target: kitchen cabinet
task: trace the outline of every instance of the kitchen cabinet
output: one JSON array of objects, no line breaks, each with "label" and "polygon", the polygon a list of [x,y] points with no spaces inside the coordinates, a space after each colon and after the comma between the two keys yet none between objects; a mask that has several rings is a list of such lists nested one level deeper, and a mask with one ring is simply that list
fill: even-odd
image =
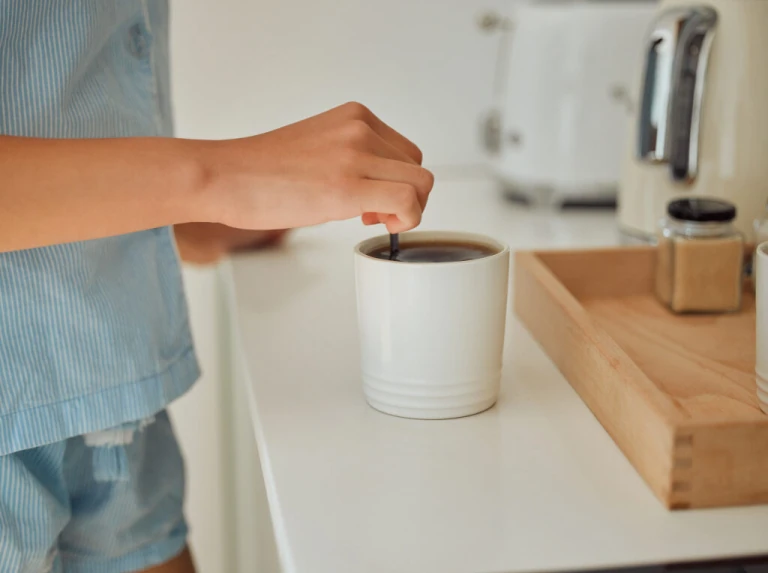
[{"label": "kitchen cabinet", "polygon": [[176,433],[184,454],[187,477],[186,516],[191,528],[190,541],[200,573],[237,570],[231,568],[234,547],[231,536],[233,523],[231,502],[226,495],[231,490],[232,458],[226,444],[231,441],[231,428],[228,419],[231,380],[225,376],[226,358],[222,351],[221,336],[226,331],[222,322],[225,315],[221,313],[218,271],[214,268],[186,267],[183,273],[189,305],[191,323],[199,362],[204,374],[189,393],[171,405],[170,411]]}]

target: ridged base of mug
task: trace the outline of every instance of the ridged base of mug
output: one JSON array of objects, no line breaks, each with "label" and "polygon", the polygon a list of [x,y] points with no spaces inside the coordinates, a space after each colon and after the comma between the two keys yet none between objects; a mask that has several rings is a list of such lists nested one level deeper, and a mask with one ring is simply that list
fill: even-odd
[{"label": "ridged base of mug", "polygon": [[403,418],[426,420],[434,420],[460,418],[478,414],[489,409],[496,403],[497,399],[495,398],[482,402],[476,405],[445,409],[441,410],[399,407],[384,403],[377,402],[367,397],[368,404],[377,411],[390,415]]},{"label": "ridged base of mug", "polygon": [[417,419],[447,419],[464,417],[480,413],[492,407],[497,401],[499,388],[500,376],[488,381],[479,382],[475,381],[442,385],[410,383],[396,383],[369,376],[364,376],[364,392],[369,405],[380,412],[399,417]]}]

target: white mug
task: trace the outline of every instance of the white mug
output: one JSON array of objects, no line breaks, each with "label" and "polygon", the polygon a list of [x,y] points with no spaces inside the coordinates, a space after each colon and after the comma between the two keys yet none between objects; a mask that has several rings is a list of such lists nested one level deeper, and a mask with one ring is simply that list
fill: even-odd
[{"label": "white mug", "polygon": [[494,251],[489,256],[469,261],[421,263],[389,261],[368,256],[369,252],[389,244],[387,235],[362,241],[355,249],[358,318],[361,344],[361,361],[364,392],[369,405],[382,412],[407,418],[430,419],[454,418],[476,414],[489,408],[497,401],[501,374],[507,303],[509,265],[509,250],[507,246],[483,235],[453,232],[410,232],[400,236],[400,249],[413,242],[440,241],[476,243],[487,247]]},{"label": "white mug", "polygon": [[753,271],[755,275],[756,333],[756,363],[755,367],[756,377],[757,393],[761,409],[768,414],[768,242],[763,242],[757,247],[754,258]]}]

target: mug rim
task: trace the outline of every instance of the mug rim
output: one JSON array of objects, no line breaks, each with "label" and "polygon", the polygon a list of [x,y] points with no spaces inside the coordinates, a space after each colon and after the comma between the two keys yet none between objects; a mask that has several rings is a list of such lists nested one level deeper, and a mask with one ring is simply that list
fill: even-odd
[{"label": "mug rim", "polygon": [[757,254],[764,257],[768,257],[768,241],[767,241],[760,243],[756,248],[756,250]]},{"label": "mug rim", "polygon": [[[400,245],[405,244],[409,241],[424,240],[448,240],[474,242],[491,248],[498,251],[482,258],[460,261],[434,262],[413,262],[403,263],[409,268],[425,266],[434,267],[435,265],[444,266],[476,264],[483,264],[508,254],[510,250],[508,245],[487,235],[477,233],[461,231],[427,230],[425,231],[408,231],[400,235]],[[378,263],[389,264],[401,264],[401,262],[373,257],[364,252],[372,249],[381,244],[389,244],[389,234],[383,234],[371,237],[359,242],[354,249],[355,255]]]}]

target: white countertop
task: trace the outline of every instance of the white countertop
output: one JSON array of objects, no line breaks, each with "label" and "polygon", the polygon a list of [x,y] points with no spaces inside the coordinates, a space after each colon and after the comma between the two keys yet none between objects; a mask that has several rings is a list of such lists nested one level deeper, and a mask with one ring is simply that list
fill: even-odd
[{"label": "white countertop", "polygon": [[[662,506],[559,372],[510,312],[501,395],[498,406],[478,416],[448,421],[418,421],[393,418],[367,407],[360,386],[352,250],[355,242],[376,232],[353,221],[305,230],[295,235],[284,249],[238,258],[232,264],[235,321],[247,375],[254,423],[279,553],[285,573],[482,573],[569,570],[723,558],[768,553],[768,507],[669,512]],[[609,245],[618,243],[612,213],[558,214],[512,206],[498,197],[488,182],[437,183],[422,228],[486,232],[518,249]]]}]

